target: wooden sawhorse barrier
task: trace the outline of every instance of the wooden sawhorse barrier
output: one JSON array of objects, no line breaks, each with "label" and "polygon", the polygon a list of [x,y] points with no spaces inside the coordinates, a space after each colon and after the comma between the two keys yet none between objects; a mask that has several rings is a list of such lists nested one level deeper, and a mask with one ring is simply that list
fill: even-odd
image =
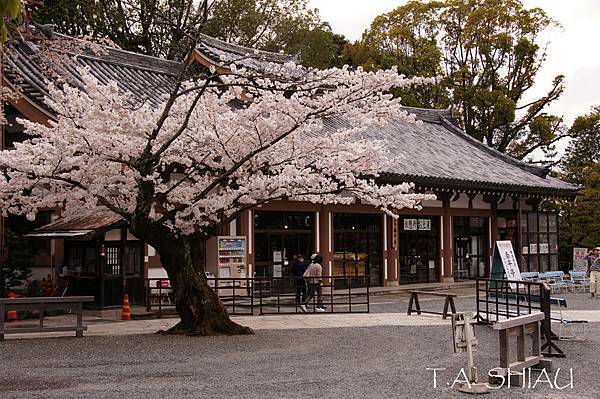
[{"label": "wooden sawhorse barrier", "polygon": [[[407,315],[411,315],[414,310],[419,315],[423,313],[441,315],[443,319],[446,319],[448,315],[448,308],[451,307],[451,314],[456,314],[456,310],[454,302],[454,298],[456,298],[458,294],[450,293],[443,293],[424,291],[416,291],[412,290],[414,291],[409,291],[411,295],[410,297]],[[445,300],[443,312],[425,311],[421,309],[419,301],[419,295],[426,295],[442,297],[446,298]],[[415,307],[413,310],[413,304]]]},{"label": "wooden sawhorse barrier", "polygon": [[[505,377],[511,380],[511,385],[522,386],[524,379],[523,370],[535,366],[551,371],[552,363],[551,359],[544,359],[541,353],[541,331],[540,322],[545,319],[545,314],[540,312],[530,314],[507,319],[494,323],[493,329],[499,331],[499,353],[500,367],[496,369],[496,375]],[[516,361],[511,360],[511,350],[510,343],[511,337],[517,337],[516,352]],[[528,356],[526,352],[526,337],[531,335],[531,352]],[[511,370],[516,371],[511,374]]]}]

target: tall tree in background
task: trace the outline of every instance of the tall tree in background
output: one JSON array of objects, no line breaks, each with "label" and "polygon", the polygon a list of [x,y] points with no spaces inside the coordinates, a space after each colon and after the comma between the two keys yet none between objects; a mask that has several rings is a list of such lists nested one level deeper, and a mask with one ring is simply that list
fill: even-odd
[{"label": "tall tree in background", "polygon": [[555,76],[545,96],[529,101],[524,100],[546,58],[545,47],[539,44],[541,32],[556,24],[541,8],[525,9],[520,0],[452,0],[428,2],[419,0],[411,2],[375,19],[371,28],[365,34],[361,43],[346,47],[346,55],[353,59],[355,65],[371,64],[374,69],[396,64],[408,76],[426,76],[439,75],[441,79],[438,91],[414,92],[412,105],[435,107],[446,104],[447,94],[459,121],[468,134],[494,148],[520,159],[525,158],[538,149],[549,155],[553,154],[556,142],[569,135],[560,118],[546,113],[545,108],[562,95],[564,76]]},{"label": "tall tree in background", "polygon": [[584,247],[589,248],[600,245],[600,113],[600,107],[593,107],[591,112],[576,119],[569,131],[574,138],[567,149],[561,161],[558,176],[564,180],[583,186],[580,194],[575,202],[556,202],[546,203],[546,207],[559,212],[560,216],[560,234],[562,259],[567,262],[571,259],[573,247]]},{"label": "tall tree in background", "polygon": [[[438,77],[443,75],[442,62],[442,53],[437,41],[440,33],[440,26],[436,22],[442,2],[433,2],[425,3],[412,1],[407,4],[388,13],[376,17],[368,31],[363,36],[362,41],[345,47],[343,53],[345,60],[356,66],[361,66],[367,70],[373,70],[384,69],[396,66],[401,73],[409,77],[416,76]],[[440,81],[438,85],[422,86],[409,88],[404,92],[394,93],[401,96],[405,105],[428,108],[444,108],[450,104],[445,82]]]},{"label": "tall tree in background", "polygon": [[[46,0],[44,7],[35,15],[38,22],[55,24],[59,32],[73,36],[85,36],[96,39],[107,38],[123,49],[169,59],[180,59],[185,52],[185,38],[194,27],[201,13],[196,0]],[[341,51],[346,42],[343,36],[332,33],[329,25],[321,20],[317,10],[309,8],[306,0],[217,0],[212,3],[208,22],[204,29],[205,34],[230,42],[271,51],[283,51],[290,54],[301,53],[305,65],[323,68],[339,65]]]}]

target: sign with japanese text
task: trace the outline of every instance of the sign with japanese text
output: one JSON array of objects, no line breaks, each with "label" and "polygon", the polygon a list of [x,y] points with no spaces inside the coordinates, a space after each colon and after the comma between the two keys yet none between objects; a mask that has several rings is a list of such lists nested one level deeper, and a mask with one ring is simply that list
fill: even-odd
[{"label": "sign with japanese text", "polygon": [[431,230],[431,220],[429,219],[419,219],[418,222],[418,230],[429,231]]},{"label": "sign with japanese text", "polygon": [[576,271],[583,271],[587,272],[588,264],[586,257],[587,257],[588,251],[586,248],[574,248],[573,251],[573,270]]},{"label": "sign with japanese text", "polygon": [[[512,242],[508,240],[504,241],[496,241],[492,261],[491,279],[522,280],[517,260],[512,246]],[[516,283],[510,283],[511,289],[516,289]]]},{"label": "sign with japanese text", "polygon": [[417,220],[418,219],[404,219],[404,230],[407,231],[417,230],[418,225]]}]

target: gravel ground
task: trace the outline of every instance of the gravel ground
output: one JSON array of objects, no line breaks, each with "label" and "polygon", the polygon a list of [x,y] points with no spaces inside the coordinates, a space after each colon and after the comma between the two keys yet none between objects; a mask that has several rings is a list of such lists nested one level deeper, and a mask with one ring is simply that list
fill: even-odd
[{"label": "gravel ground", "polygon": [[[169,337],[153,335],[25,340],[0,341],[0,361],[3,370],[0,376],[0,398],[204,398],[315,398],[439,398],[470,397],[448,387],[466,364],[465,354],[453,354],[449,326],[422,327],[333,328],[325,329],[259,331],[255,336],[233,337]],[[600,332],[596,324],[590,326],[589,340],[584,342],[561,342],[561,347],[569,356],[565,359],[555,359],[555,367],[573,368],[573,389],[550,389],[548,383],[540,383],[535,389],[507,388],[490,393],[487,398],[597,398],[600,391],[600,360],[596,349],[600,343]],[[475,353],[475,363],[483,373],[498,364],[497,336],[490,328],[477,326],[476,333],[480,350]],[[428,368],[447,368],[438,374],[437,387],[433,388],[433,373]],[[557,380],[561,386],[568,382],[568,374],[563,372]]]}]

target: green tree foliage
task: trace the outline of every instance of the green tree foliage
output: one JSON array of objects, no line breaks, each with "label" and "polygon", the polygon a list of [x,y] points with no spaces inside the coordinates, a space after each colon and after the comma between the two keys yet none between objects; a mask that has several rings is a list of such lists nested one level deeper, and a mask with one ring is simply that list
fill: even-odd
[{"label": "green tree foliage", "polygon": [[547,203],[545,207],[559,212],[560,218],[560,228],[561,250],[563,260],[568,264],[572,256],[572,247],[584,247],[589,248],[600,245],[600,113],[600,107],[594,107],[591,112],[576,119],[569,131],[574,138],[567,149],[559,165],[561,170],[556,174],[564,180],[583,187],[575,202],[555,202]]},{"label": "green tree foliage", "polygon": [[[186,39],[202,14],[197,0],[46,0],[44,7],[37,12],[35,17],[38,22],[55,24],[59,32],[74,36],[85,36],[97,39],[107,38],[122,48],[127,50],[170,59],[180,59],[186,50]],[[309,8],[306,0],[216,0],[211,7],[209,19],[203,29],[206,34],[234,43],[271,51],[282,51],[293,54],[300,53],[305,64],[310,66],[325,67],[339,64],[342,49],[346,43],[344,37],[331,32],[329,25],[321,20],[317,10]]]},{"label": "green tree foliage", "polygon": [[426,92],[419,88],[404,96],[407,104],[428,107],[437,107],[451,104],[462,126],[469,135],[521,160],[537,150],[553,156],[556,142],[570,134],[563,127],[561,118],[545,113],[545,108],[562,94],[564,77],[559,75],[554,78],[546,94],[534,100],[524,100],[546,58],[545,47],[540,47],[540,33],[557,24],[540,8],[525,9],[520,0],[459,0],[431,1],[413,0],[389,13],[376,18],[360,43],[346,47],[344,55],[358,65],[370,68],[381,68],[395,65],[408,76],[440,76],[440,84]]},{"label": "green tree foliage", "polygon": [[282,51],[289,54],[300,53],[304,64],[310,66],[325,68],[339,64],[339,59],[346,41],[343,36],[334,34],[329,25],[321,20],[318,10],[309,8],[307,0],[222,0],[216,2],[211,11],[211,15],[205,30],[208,35],[227,41],[250,47],[254,47],[270,51]]},{"label": "green tree foliage", "polygon": [[[397,67],[399,72],[409,77],[419,76],[428,77],[443,76],[442,61],[442,53],[438,43],[438,38],[440,34],[440,25],[435,22],[443,3],[439,2],[427,2],[412,1],[386,14],[376,17],[369,30],[365,32],[361,41],[345,47],[343,53],[345,60],[356,66],[361,66],[367,70],[387,69],[393,66]],[[445,83],[440,81],[440,85],[427,86],[423,85],[406,90],[398,91],[394,94],[400,95],[406,105],[419,107],[434,108],[447,107],[449,99]]]},{"label": "green tree foliage", "polygon": [[0,43],[5,43],[8,39],[14,28],[14,26],[22,21],[22,2],[19,0],[0,0],[0,14],[3,18],[0,18]]}]

